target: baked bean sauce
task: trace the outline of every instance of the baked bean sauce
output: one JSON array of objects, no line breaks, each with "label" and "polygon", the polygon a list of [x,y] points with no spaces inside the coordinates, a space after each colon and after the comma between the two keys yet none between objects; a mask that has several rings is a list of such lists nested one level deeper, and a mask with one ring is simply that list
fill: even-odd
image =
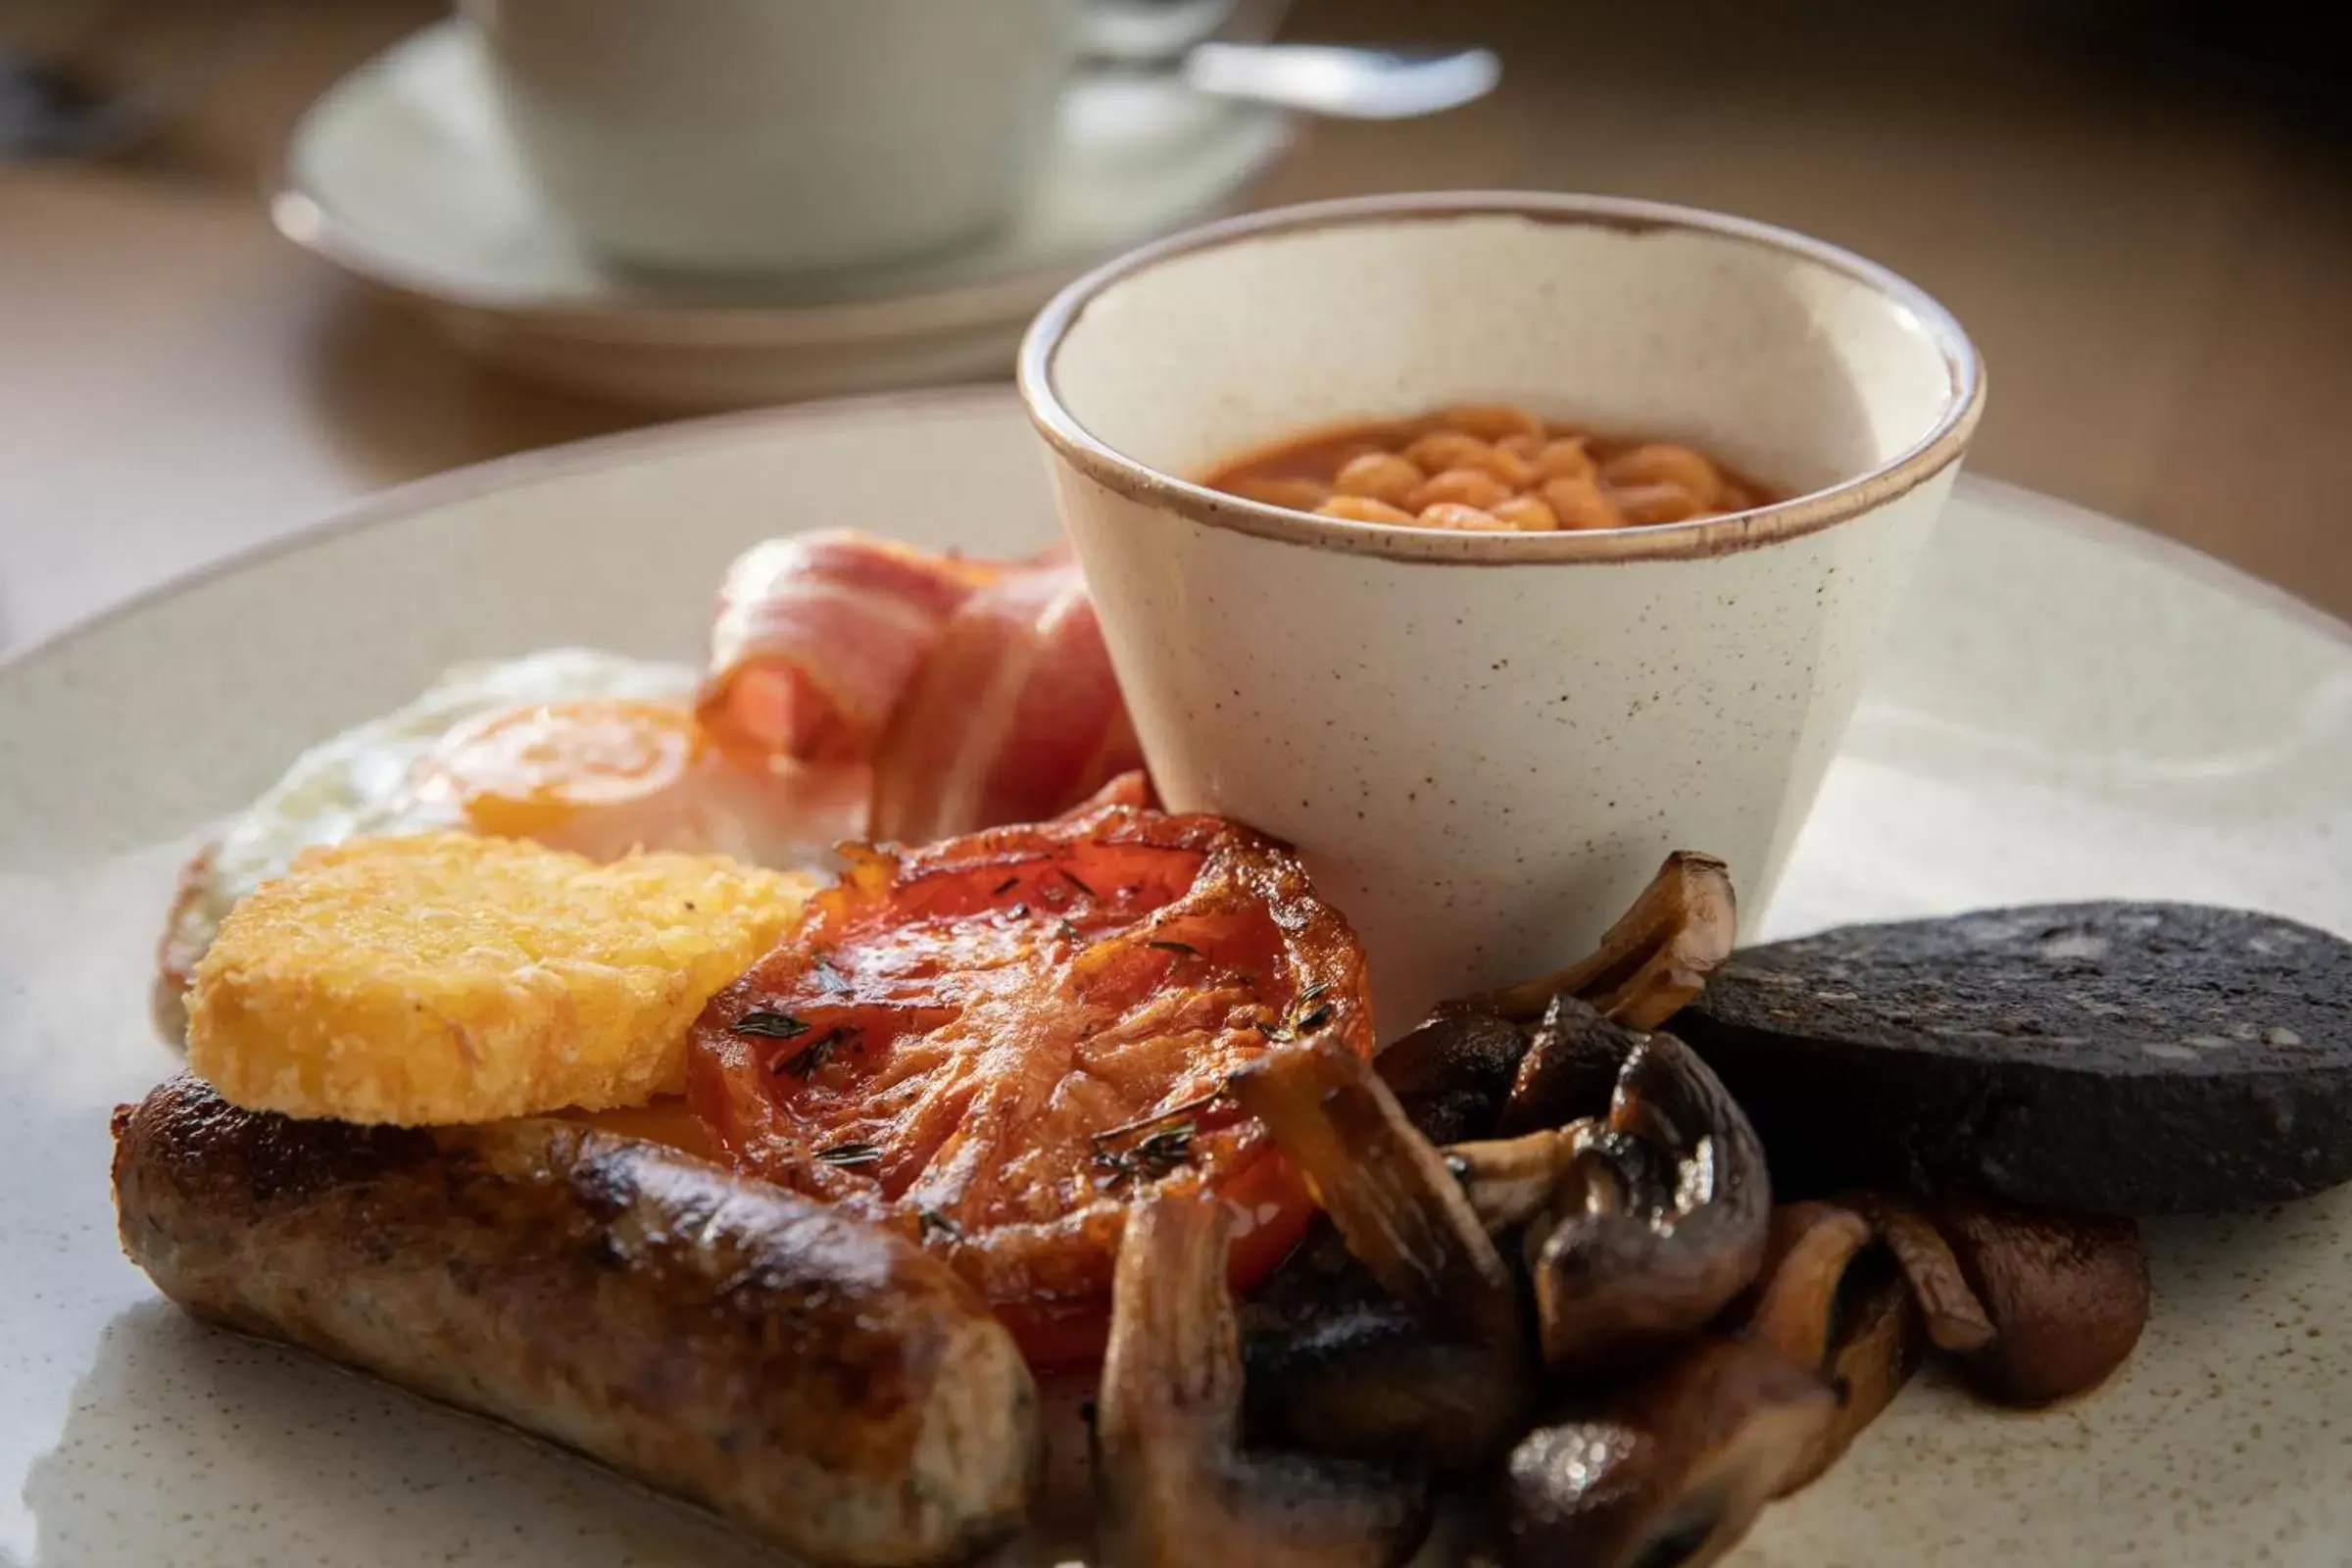
[{"label": "baked bean sauce", "polygon": [[1514,406],[1484,405],[1449,408],[1416,417],[1364,421],[1307,432],[1243,454],[1218,466],[1201,481],[1210,487],[1266,504],[1353,521],[1484,531],[1594,529],[1675,523],[1734,513],[1784,499],[1783,494],[1680,444],[1614,437],[1541,418]]}]

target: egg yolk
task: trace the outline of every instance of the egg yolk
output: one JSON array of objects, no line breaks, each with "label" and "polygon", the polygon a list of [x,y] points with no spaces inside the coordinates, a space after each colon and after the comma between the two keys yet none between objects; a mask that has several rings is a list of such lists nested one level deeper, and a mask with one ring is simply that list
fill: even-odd
[{"label": "egg yolk", "polygon": [[710,744],[687,709],[661,703],[623,700],[583,700],[530,706],[493,713],[452,732],[422,764],[415,785],[420,798],[454,799],[474,831],[491,836],[547,839],[576,816],[657,797],[687,781],[710,760]]}]

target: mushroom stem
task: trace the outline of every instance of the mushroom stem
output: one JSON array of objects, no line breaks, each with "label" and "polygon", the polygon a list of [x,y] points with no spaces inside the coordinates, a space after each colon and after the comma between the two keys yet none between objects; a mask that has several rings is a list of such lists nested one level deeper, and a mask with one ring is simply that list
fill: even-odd
[{"label": "mushroom stem", "polygon": [[1320,1039],[1270,1054],[1232,1076],[1229,1090],[1240,1106],[1262,1122],[1295,1168],[1303,1175],[1354,1256],[1426,1326],[1474,1344],[1516,1345],[1522,1330],[1510,1274],[1439,1150],[1413,1131],[1392,1092],[1367,1063],[1337,1042]]},{"label": "mushroom stem", "polygon": [[1937,1348],[1962,1356],[1981,1350],[1995,1339],[1995,1325],[1938,1226],[1909,1200],[1878,1193],[1840,1194],[1837,1201],[1864,1217],[1892,1252],[1924,1313],[1929,1337]]},{"label": "mushroom stem", "polygon": [[1605,933],[1595,953],[1564,969],[1464,1002],[1460,1006],[1527,1023],[1538,1018],[1553,996],[1565,993],[1585,1000],[1608,1018],[1638,1030],[1657,1029],[1698,994],[1706,979],[1728,958],[1736,936],[1737,902],[1725,863],[1711,856],[1686,851],[1671,855],[1629,910]]},{"label": "mushroom stem", "polygon": [[1425,1489],[1395,1471],[1345,1461],[1310,1461],[1298,1456],[1246,1454],[1237,1448],[1243,1383],[1234,1307],[1225,1280],[1231,1211],[1197,1197],[1163,1193],[1130,1209],[1115,1270],[1112,1319],[1092,1441],[1100,1543],[1103,1568],[1163,1568],[1203,1562],[1267,1564],[1277,1568],[1382,1568],[1405,1560],[1427,1527]]},{"label": "mushroom stem", "polygon": [[1919,1366],[1925,1342],[1920,1311],[1903,1280],[1891,1270],[1867,1283],[1839,1312],[1839,1331],[1824,1369],[1840,1396],[1837,1410],[1806,1455],[1783,1479],[1774,1495],[1788,1495],[1817,1479],[1839,1459],[1854,1440],[1886,1408]]},{"label": "mushroom stem", "polygon": [[1791,1494],[1825,1473],[1894,1396],[1918,1366],[1923,1343],[1921,1316],[1902,1275],[1877,1248],[1871,1226],[1851,1209],[1816,1202],[1799,1202],[1776,1208],[1761,1286],[1745,1326],[1750,1340],[1801,1367],[1828,1375],[1839,1394],[1838,1407],[1812,1444],[1784,1477],[1775,1495]]},{"label": "mushroom stem", "polygon": [[1830,1360],[1839,1288],[1854,1257],[1874,1239],[1870,1224],[1850,1210],[1824,1203],[1798,1201],[1774,1210],[1757,1302],[1747,1320],[1752,1337],[1797,1365],[1818,1369]]},{"label": "mushroom stem", "polygon": [[1592,1134],[1602,1124],[1587,1119],[1556,1130],[1533,1132],[1516,1138],[1448,1145],[1443,1152],[1479,1223],[1492,1235],[1524,1225],[1554,1204],[1555,1195],[1574,1168]]}]

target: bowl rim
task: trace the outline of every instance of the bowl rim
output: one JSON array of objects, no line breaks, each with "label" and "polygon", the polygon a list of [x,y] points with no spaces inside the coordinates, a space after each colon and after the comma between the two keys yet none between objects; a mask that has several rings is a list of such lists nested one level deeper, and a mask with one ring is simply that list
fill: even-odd
[{"label": "bowl rim", "polygon": [[[1798,538],[1866,515],[1958,464],[1982,416],[1986,391],[1983,359],[1953,315],[1924,290],[1897,273],[1840,247],[1778,226],[1712,211],[1634,198],[1552,192],[1487,190],[1376,195],[1287,206],[1207,223],[1133,249],[1068,284],[1031,320],[1014,368],[1017,392],[1035,427],[1055,453],[1081,474],[1115,493],[1203,525],[1306,547],[1394,560],[1473,565],[1710,559]],[[1092,433],[1063,404],[1054,378],[1058,351],[1091,304],[1118,284],[1171,260],[1277,235],[1326,227],[1512,215],[1541,222],[1603,226],[1634,234],[1686,230],[1762,247],[1839,272],[1871,289],[1912,319],[1942,357],[1950,385],[1945,405],[1932,427],[1913,445],[1865,472],[1771,505],[1714,518],[1598,530],[1492,533],[1357,522],[1299,513],[1220,492],[1131,459]]]}]

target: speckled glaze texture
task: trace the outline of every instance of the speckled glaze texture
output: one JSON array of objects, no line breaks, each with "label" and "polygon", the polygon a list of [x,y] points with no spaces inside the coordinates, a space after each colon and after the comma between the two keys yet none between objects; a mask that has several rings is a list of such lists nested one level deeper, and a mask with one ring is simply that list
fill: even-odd
[{"label": "speckled glaze texture", "polygon": [[[735,550],[766,534],[863,520],[926,544],[1024,552],[1053,538],[1052,502],[1022,411],[1000,391],[787,411],[619,439],[456,475],[387,497],[349,526],[174,590],[0,668],[0,1179],[13,1200],[0,1207],[0,1563],[243,1568],[256,1564],[753,1568],[780,1560],[716,1523],[574,1458],[301,1355],[192,1323],[119,1253],[108,1189],[108,1112],[177,1069],[146,1015],[152,943],[180,858],[309,743],[412,697],[450,662],[585,642],[647,658],[693,658],[718,572]],[[2238,903],[2352,934],[2352,633],[2186,552],[2013,490],[1960,483],[1761,926],[1770,938],[1855,918],[2104,896]],[[1736,1568],[2016,1568],[2044,1564],[2341,1568],[2352,1534],[2351,1189],[2254,1216],[2149,1226],[2156,1307],[2142,1345],[2108,1387],[2043,1416],[1995,1413],[1934,1380],[1912,1387],[1817,1487],[1767,1513]],[[1084,1561],[1088,1530],[1063,1466],[1052,1528],[990,1562],[994,1568]],[[908,472],[958,476],[936,507],[906,504]],[[1084,1448],[1074,1415],[1055,1430],[1061,1457]]]},{"label": "speckled glaze texture", "polygon": [[[1775,233],[1663,209],[1539,198],[1527,213],[1468,208],[1449,198],[1342,203],[1225,225],[1077,284],[1042,318],[1024,354],[1023,390],[1049,440],[1061,514],[1084,564],[1154,778],[1171,806],[1234,814],[1294,842],[1367,941],[1384,1027],[1396,1030],[1440,997],[1515,981],[1579,956],[1675,848],[1725,858],[1751,912],[1767,902],[1949,487],[1982,391],[1972,352],[1935,306],[1860,264]],[[1223,456],[1307,425],[1494,400],[1616,432],[1683,439],[1788,490],[1828,493],[1723,523],[1581,535],[1453,534],[1300,517],[1183,485]]]},{"label": "speckled glaze texture", "polygon": [[1728,860],[1752,924],[1767,903],[1949,481],[1941,477],[1870,517],[1771,548],[1710,560],[1482,569],[1374,560],[1178,523],[1065,469],[1055,476],[1156,781],[1173,807],[1234,814],[1301,847],[1320,885],[1349,915],[1373,958],[1377,1014],[1391,1033],[1438,998],[1519,980],[1580,956],[1676,848],[1697,848]]}]

